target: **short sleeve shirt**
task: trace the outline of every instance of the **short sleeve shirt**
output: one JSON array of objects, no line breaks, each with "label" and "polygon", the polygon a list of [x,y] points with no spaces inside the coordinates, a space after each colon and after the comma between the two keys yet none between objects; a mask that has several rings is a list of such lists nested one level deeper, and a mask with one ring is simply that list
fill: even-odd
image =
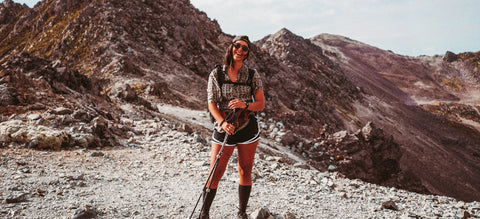
[{"label": "short sleeve shirt", "polygon": [[[208,103],[216,103],[219,110],[227,109],[229,101],[235,99],[239,99],[245,102],[252,102],[253,100],[252,93],[255,94],[257,90],[263,91],[263,86],[260,75],[256,70],[253,76],[252,81],[251,87],[247,85],[237,85],[228,83],[224,83],[231,81],[226,72],[226,66],[222,66],[222,71],[217,71],[217,67],[210,73],[208,81],[207,92]],[[244,63],[239,70],[239,74],[237,79],[237,83],[247,83],[249,75],[248,68]],[[218,82],[217,78],[223,76],[224,78],[224,82],[221,89]],[[215,121],[214,125],[218,132],[223,132],[219,124]],[[250,92],[252,88],[254,92]]]},{"label": "short sleeve shirt", "polygon": [[[226,72],[226,66],[222,66],[223,72],[217,72],[217,67],[210,73],[208,81],[207,94],[209,104],[210,103],[217,103],[217,106],[220,110],[228,108],[228,104],[230,100],[235,99],[239,99],[245,102],[252,102],[253,100],[251,89],[254,90],[253,94],[255,94],[257,90],[263,91],[263,85],[259,73],[255,70],[252,81],[252,86],[230,84],[225,82],[231,81]],[[249,67],[243,64],[239,71],[237,82],[240,83],[247,83],[249,75],[248,71]],[[224,76],[224,82],[222,88],[220,88],[217,79],[219,76]],[[217,74],[223,74],[219,75],[217,78]]]}]

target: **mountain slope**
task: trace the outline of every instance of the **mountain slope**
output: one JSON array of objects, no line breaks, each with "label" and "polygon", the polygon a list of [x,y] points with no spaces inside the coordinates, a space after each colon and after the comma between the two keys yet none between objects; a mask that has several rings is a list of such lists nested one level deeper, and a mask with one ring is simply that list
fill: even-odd
[{"label": "mountain slope", "polygon": [[[317,129],[324,124],[329,124],[334,131],[344,129],[345,125],[340,118],[341,111],[347,111],[352,110],[352,102],[359,98],[359,92],[351,82],[347,80],[340,68],[330,61],[327,57],[323,56],[321,48],[314,46],[288,30],[284,29],[272,35],[268,36],[256,43],[260,51],[256,51],[254,59],[260,71],[265,72],[266,93],[269,99],[267,113],[275,115],[297,133],[304,131],[303,136],[318,137],[319,133]],[[266,56],[273,57],[277,61],[264,61],[262,57],[257,56]],[[267,63],[271,63],[270,67]]]},{"label": "mountain slope", "polygon": [[[432,113],[417,105],[415,98],[427,98],[431,100],[456,100],[458,93],[451,92],[440,77],[433,77],[434,73],[426,62],[418,58],[399,56],[343,37],[323,35],[307,40],[301,38],[284,29],[259,41],[257,45],[278,59],[294,71],[293,75],[301,75],[300,79],[284,74],[286,85],[298,83],[303,85],[302,89],[320,90],[319,86],[325,89],[316,97],[295,96],[296,102],[303,103],[319,100],[335,110],[321,112],[325,118],[335,118],[337,126],[328,125],[333,131],[344,128],[353,132],[371,121],[378,127],[392,136],[401,149],[401,159],[396,158],[391,154],[377,153],[371,156],[385,156],[383,161],[376,164],[384,164],[398,160],[400,171],[393,164],[390,176],[397,186],[404,186],[419,192],[444,192],[448,194],[475,199],[476,193],[472,195],[471,191],[478,191],[473,185],[479,183],[479,154],[480,136],[478,130],[464,124],[452,121]],[[347,162],[355,162],[354,158],[362,153],[349,148],[342,153],[330,154],[346,157]],[[402,182],[402,178],[420,178],[422,187],[412,181]],[[310,106],[306,111],[314,120],[316,109]],[[352,174],[356,177],[378,182],[379,178],[372,179],[361,174]],[[318,68],[319,64],[323,66],[338,66],[332,71]],[[304,86],[314,84],[308,81],[310,75],[315,75],[316,86]],[[318,82],[331,82],[337,86],[330,88]],[[318,127],[322,120],[317,120],[313,127]],[[443,72],[449,69],[444,66],[438,66]],[[395,147],[388,149],[392,154],[396,151]],[[378,143],[370,143],[371,146],[378,147]],[[331,78],[338,78],[341,80],[328,80]],[[458,180],[470,183],[457,183]],[[442,172],[449,172],[447,177]],[[341,95],[345,92],[351,95]],[[336,95],[328,96],[331,92]],[[382,183],[389,184],[388,180]]]},{"label": "mountain slope", "polygon": [[[165,1],[161,3],[153,1],[42,1],[35,9],[20,11],[20,18],[5,25],[12,28],[2,29],[2,35],[9,35],[1,40],[3,46],[0,52],[4,60],[13,54],[21,52],[27,52],[40,57],[67,63],[80,72],[109,82],[103,88],[108,89],[119,87],[126,82],[136,87],[162,87],[163,91],[154,91],[169,94],[164,97],[156,95],[164,101],[178,99],[185,100],[187,106],[199,108],[204,106],[205,90],[190,89],[186,84],[201,88],[205,81],[201,79],[210,71],[211,63],[217,63],[218,57],[222,57],[222,50],[217,45],[221,44],[220,39],[224,36],[217,23],[211,22],[205,14],[197,11],[193,6],[183,1]],[[170,103],[178,105],[175,100]],[[152,80],[160,84],[151,83]]]},{"label": "mountain slope", "polygon": [[[467,95],[477,89],[470,80],[477,70],[454,68],[439,57],[428,58],[424,57],[417,58],[401,56],[354,41],[344,37],[323,34],[311,39],[313,43],[325,49],[328,56],[339,63],[350,78],[355,81],[368,93],[380,99],[387,108],[379,107],[374,111],[378,114],[370,118],[385,130],[393,135],[405,151],[402,163],[404,167],[414,170],[422,179],[423,184],[432,192],[437,192],[441,190],[449,190],[448,194],[475,197],[468,191],[478,191],[473,185],[480,183],[478,175],[479,147],[479,130],[473,126],[432,113],[417,105],[426,100],[434,102],[450,101],[461,102],[463,95]],[[462,91],[457,91],[452,89],[444,82],[455,76],[462,74],[467,75],[457,81],[462,85],[471,85]],[[472,118],[480,118],[478,111],[471,113]],[[458,185],[457,181],[466,182],[473,182],[463,185]],[[437,60],[438,64],[434,65],[429,61],[424,60]],[[463,191],[462,187],[470,187]],[[441,173],[448,172],[448,176]]]},{"label": "mountain slope", "polygon": [[[246,63],[259,71],[265,84],[266,108],[262,116],[263,137],[282,143],[284,148],[305,158],[308,163],[323,171],[332,165],[349,177],[414,191],[447,195],[465,200],[478,200],[480,179],[480,158],[478,130],[457,120],[467,121],[475,125],[478,117],[478,106],[456,107],[452,105],[418,105],[439,100],[458,103],[479,88],[469,78],[478,79],[477,54],[453,54],[445,61],[440,57],[404,57],[342,37],[326,35],[305,39],[283,29],[251,45],[252,54]],[[173,0],[158,1],[150,0],[122,1],[118,0],[68,1],[43,0],[32,9],[7,1],[0,5],[0,97],[9,103],[0,105],[1,121],[5,123],[6,131],[11,131],[9,124],[20,122],[28,129],[25,120],[40,117],[37,124],[65,134],[58,147],[100,147],[119,144],[126,145],[133,132],[131,119],[176,119],[161,113],[157,104],[168,104],[205,111],[207,77],[214,65],[221,63],[225,47],[232,37],[223,33],[217,23],[185,1]],[[18,138],[12,139],[10,135],[1,135],[0,145],[14,145],[34,147],[42,144],[43,139]],[[205,129],[182,120],[178,129],[207,133]]]}]

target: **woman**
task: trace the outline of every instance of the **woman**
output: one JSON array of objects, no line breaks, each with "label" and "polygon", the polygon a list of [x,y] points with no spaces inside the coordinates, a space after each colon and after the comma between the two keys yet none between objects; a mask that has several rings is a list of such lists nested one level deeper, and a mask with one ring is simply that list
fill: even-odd
[{"label": "woman", "polygon": [[[202,209],[201,218],[209,218],[209,210],[215,196],[219,182],[224,173],[229,160],[236,146],[238,154],[239,191],[239,210],[238,214],[239,218],[247,218],[246,209],[251,190],[252,182],[251,176],[255,154],[259,139],[259,128],[255,116],[250,112],[254,112],[263,110],[265,105],[264,98],[263,87],[260,76],[255,70],[250,70],[243,61],[249,56],[250,46],[250,42],[247,36],[236,36],[228,47],[225,56],[223,66],[215,69],[210,73],[207,90],[208,94],[208,108],[210,112],[215,120],[213,137],[211,146],[210,169],[211,171],[217,155],[222,147],[224,138],[228,133],[228,138],[219,161],[215,172],[207,185],[210,185],[209,189],[204,188],[204,206]],[[241,111],[248,114],[240,115],[248,118],[248,123],[239,128],[240,124],[234,124],[226,120],[228,110]],[[220,76],[223,82],[219,84]]]}]

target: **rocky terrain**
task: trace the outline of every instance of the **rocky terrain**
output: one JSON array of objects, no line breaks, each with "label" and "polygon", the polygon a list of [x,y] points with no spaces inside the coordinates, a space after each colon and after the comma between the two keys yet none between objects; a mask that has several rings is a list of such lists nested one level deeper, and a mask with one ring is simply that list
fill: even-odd
[{"label": "rocky terrain", "polygon": [[[2,182],[2,217],[73,217],[77,213],[95,214],[100,217],[186,217],[205,175],[211,124],[206,121],[206,78],[212,67],[221,62],[225,46],[232,36],[223,33],[218,24],[186,1],[171,0],[101,1],[66,1],[44,0],[31,9],[8,0],[0,4],[0,138]],[[259,70],[265,85],[266,109],[261,114],[262,140],[258,155],[256,175],[259,188],[251,205],[252,211],[267,208],[278,217],[316,218],[321,217],[460,217],[477,216],[480,197],[480,120],[479,98],[480,53],[446,54],[442,56],[405,57],[344,37],[324,33],[306,40],[285,28],[254,43],[248,65]],[[224,196],[217,204],[231,210],[215,209],[216,214],[227,216],[235,210],[235,197]],[[390,200],[396,204],[396,210],[382,209],[382,203]],[[225,183],[225,195],[235,188],[235,183]],[[232,169],[225,181],[232,182],[235,178]]]},{"label": "rocky terrain", "polygon": [[[266,37],[256,44],[296,72],[296,74],[275,74],[285,78],[283,84],[293,84],[297,81],[310,86],[299,86],[295,89],[283,85],[293,91],[296,103],[290,109],[290,119],[281,119],[287,123],[289,131],[299,127],[310,132],[301,137],[316,136],[307,147],[309,151],[316,143],[328,148],[329,157],[339,157],[341,169],[347,176],[418,192],[437,193],[447,194],[467,200],[477,200],[471,192],[479,190],[475,185],[480,183],[478,162],[480,139],[478,121],[479,116],[478,77],[479,68],[475,58],[479,53],[466,53],[469,59],[458,58],[452,62],[443,57],[405,57],[386,51],[343,37],[326,34],[322,34],[310,39],[304,39],[295,35],[288,30],[284,29],[274,34]],[[350,136],[367,124],[372,124],[381,130],[377,139],[362,142],[362,137],[355,136],[340,145],[325,141],[324,129],[318,125],[323,123],[330,134],[346,130]],[[453,103],[459,105],[454,111],[436,110],[436,104],[449,105]],[[456,81],[460,89],[452,89],[451,81]],[[281,114],[282,107],[274,107],[277,111],[275,115]],[[440,172],[449,172],[445,176]],[[292,118],[299,119],[293,123]],[[305,121],[311,122],[302,126]],[[320,161],[314,158],[313,163]],[[282,141],[288,145],[289,141]],[[371,154],[368,149],[373,149]]]},{"label": "rocky terrain", "polygon": [[[209,147],[200,134],[181,131],[181,128],[165,119],[158,116],[150,119],[136,119],[122,118],[138,133],[124,142],[124,146],[119,146],[89,149],[78,147],[58,151],[34,150],[12,146],[0,149],[1,204],[0,217],[7,218],[186,218],[190,216],[207,176],[208,168]],[[263,139],[255,156],[254,185],[248,211],[252,218],[328,218],[480,218],[480,203],[459,201],[450,197],[434,195],[423,195],[393,188],[348,179],[338,172],[319,171],[310,167],[300,158],[288,153],[279,143]],[[212,209],[212,218],[235,218],[238,200],[236,195],[238,179],[234,154],[223,179]],[[197,115],[200,123],[208,122],[204,112],[187,110],[176,108],[185,115]],[[365,129],[361,134],[370,135]]]}]

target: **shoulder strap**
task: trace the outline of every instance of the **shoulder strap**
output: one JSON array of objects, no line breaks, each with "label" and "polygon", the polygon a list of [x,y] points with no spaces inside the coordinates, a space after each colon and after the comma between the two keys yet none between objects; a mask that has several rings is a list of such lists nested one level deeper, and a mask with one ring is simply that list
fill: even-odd
[{"label": "shoulder strap", "polygon": [[223,69],[221,65],[216,65],[215,67],[217,70],[217,81],[220,88],[220,91],[224,82],[225,78],[224,79]]},{"label": "shoulder strap", "polygon": [[225,81],[225,74],[221,65],[216,65],[215,67],[217,70],[217,81],[221,92],[222,87],[224,83],[239,85],[241,85],[250,86],[251,90],[251,95],[254,96],[253,84],[253,80],[255,72],[255,69],[249,68],[248,69],[248,73],[249,73],[247,81],[245,83],[239,82],[237,82]]},{"label": "shoulder strap", "polygon": [[249,74],[248,81],[247,79],[247,83],[251,88],[251,93],[253,99],[254,93],[253,84],[253,80],[255,72],[255,69],[249,68],[248,70]]}]

